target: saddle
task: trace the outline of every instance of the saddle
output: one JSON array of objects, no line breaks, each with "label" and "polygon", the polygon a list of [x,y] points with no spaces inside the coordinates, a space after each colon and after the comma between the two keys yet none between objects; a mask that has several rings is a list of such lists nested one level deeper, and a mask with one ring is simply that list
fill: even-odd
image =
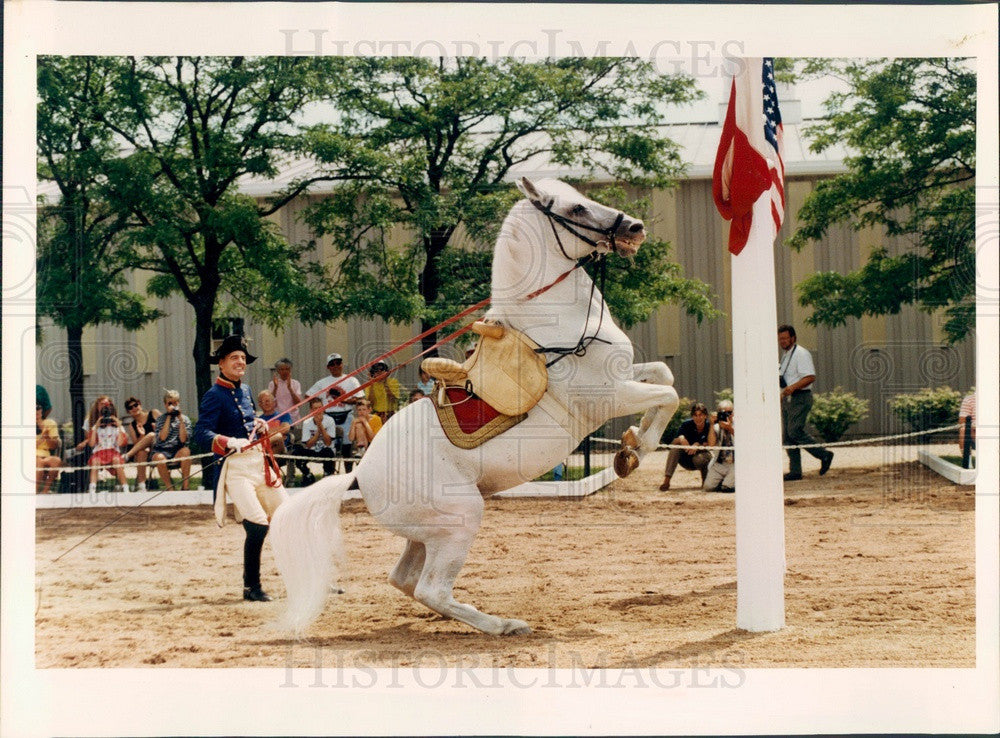
[{"label": "saddle", "polygon": [[492,322],[478,321],[471,328],[481,337],[472,355],[462,364],[450,359],[435,357],[425,359],[420,367],[439,382],[440,388],[438,405],[445,404],[444,387],[461,387],[480,398],[503,415],[514,416],[524,414],[538,403],[547,389],[547,370],[543,357],[534,350],[539,347],[523,333]]}]

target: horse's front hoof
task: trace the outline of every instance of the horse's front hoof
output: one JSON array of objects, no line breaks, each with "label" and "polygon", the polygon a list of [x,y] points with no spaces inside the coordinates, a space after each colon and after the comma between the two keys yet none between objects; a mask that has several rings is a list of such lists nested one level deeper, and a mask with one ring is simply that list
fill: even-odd
[{"label": "horse's front hoof", "polygon": [[630,475],[638,466],[640,461],[638,456],[633,449],[623,448],[615,454],[613,464],[614,470],[618,477],[624,478]]}]

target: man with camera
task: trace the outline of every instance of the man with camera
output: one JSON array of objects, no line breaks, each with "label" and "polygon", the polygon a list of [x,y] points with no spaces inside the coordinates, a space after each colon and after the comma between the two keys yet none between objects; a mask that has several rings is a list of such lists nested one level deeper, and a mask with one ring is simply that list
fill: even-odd
[{"label": "man with camera", "polygon": [[[344,375],[344,359],[340,353],[332,353],[328,355],[326,364],[329,376],[322,378],[313,384],[306,393],[309,398],[324,391],[324,404],[360,387],[360,381],[355,377]],[[353,406],[363,397],[354,395],[344,401],[335,403],[325,409],[325,413],[332,418],[336,427],[335,447],[340,456],[344,457],[345,471],[350,472],[353,468],[351,444],[349,438],[349,432],[353,418]],[[307,438],[303,428],[303,442]]]},{"label": "man with camera", "polygon": [[[816,380],[816,373],[810,352],[797,344],[795,328],[786,324],[778,327],[778,343],[783,352],[779,365],[779,382],[781,389],[783,439],[784,445],[812,445],[814,440],[805,429],[806,423],[813,401],[811,385]],[[791,447],[787,452],[789,459],[789,472],[783,476],[785,481],[802,480],[801,449]],[[829,470],[834,454],[823,447],[811,447],[806,450],[821,462],[820,473],[821,477]]]},{"label": "man with camera", "polygon": [[157,468],[166,490],[173,490],[170,474],[167,462],[171,460],[179,461],[182,476],[181,489],[187,490],[191,464],[188,443],[191,431],[191,420],[180,412],[180,394],[175,390],[166,390],[164,397],[165,412],[155,419],[155,437],[151,451],[151,460],[157,463]]},{"label": "man with camera", "polygon": [[734,420],[733,403],[727,400],[718,402],[714,428],[716,437],[716,445],[723,447],[717,453],[714,459],[708,468],[703,487],[706,491],[716,491],[728,493],[734,492],[735,485],[734,438]]}]

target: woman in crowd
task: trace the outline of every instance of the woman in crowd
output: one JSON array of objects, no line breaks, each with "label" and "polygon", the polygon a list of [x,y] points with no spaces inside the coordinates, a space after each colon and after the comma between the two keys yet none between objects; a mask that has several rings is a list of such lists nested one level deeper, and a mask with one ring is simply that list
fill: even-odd
[{"label": "woman in crowd", "polygon": [[36,404],[36,493],[50,493],[52,485],[59,472],[55,470],[61,465],[60,458],[53,453],[59,446],[58,426],[53,419],[43,418],[43,408],[41,404]]},{"label": "woman in crowd", "polygon": [[153,444],[156,436],[155,430],[156,422],[161,413],[156,409],[145,410],[139,400],[134,397],[129,397],[125,402],[125,409],[132,419],[125,423],[125,429],[130,447],[124,455],[126,461],[133,460],[138,463],[136,479],[137,483],[136,492],[146,492],[147,462],[149,458],[149,451]]},{"label": "woman in crowd", "polygon": [[103,466],[109,466],[120,483],[122,492],[129,493],[129,488],[124,469],[124,461],[119,450],[126,443],[127,439],[121,420],[117,416],[114,404],[109,397],[102,395],[96,402],[88,419],[89,427],[86,444],[93,449],[90,459],[90,480],[88,492],[95,493],[99,469]]},{"label": "woman in crowd", "polygon": [[373,413],[371,404],[366,398],[358,402],[355,407],[355,417],[349,431],[349,436],[354,456],[359,457],[363,455],[374,436],[382,428],[382,422],[379,416]]}]

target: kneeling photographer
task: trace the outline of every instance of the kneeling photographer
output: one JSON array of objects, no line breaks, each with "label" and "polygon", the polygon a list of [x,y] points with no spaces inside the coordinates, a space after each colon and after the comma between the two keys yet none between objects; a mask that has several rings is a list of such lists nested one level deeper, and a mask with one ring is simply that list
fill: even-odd
[{"label": "kneeling photographer", "polygon": [[707,491],[716,491],[730,493],[735,491],[735,465],[733,448],[734,444],[734,407],[732,402],[724,400],[718,403],[714,427],[717,445],[723,448],[718,451],[709,467],[702,487]]}]

